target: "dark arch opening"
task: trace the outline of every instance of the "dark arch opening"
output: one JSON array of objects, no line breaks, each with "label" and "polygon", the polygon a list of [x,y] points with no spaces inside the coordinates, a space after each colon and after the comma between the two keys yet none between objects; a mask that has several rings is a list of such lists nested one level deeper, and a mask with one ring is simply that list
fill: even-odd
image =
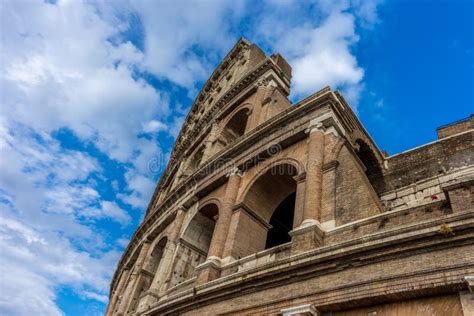
[{"label": "dark arch opening", "polygon": [[[293,227],[293,222],[295,203],[296,189],[297,185],[294,177],[298,174],[298,170],[294,165],[287,163],[280,163],[273,166],[259,176],[251,185],[246,194],[243,202],[247,208],[251,210],[271,227],[267,230],[262,224],[254,223],[248,224],[252,226],[244,229],[254,232],[255,237],[248,246],[248,249],[240,249],[235,252],[235,256],[241,257],[291,241],[291,238],[288,233]],[[245,236],[240,238],[245,240]]]},{"label": "dark arch opening", "polygon": [[382,183],[380,183],[382,176],[382,170],[380,165],[374,153],[370,147],[365,141],[359,139],[355,141],[358,144],[359,148],[357,151],[357,155],[367,170],[365,172],[369,181],[372,185],[376,191],[380,191]]},{"label": "dark arch opening", "polygon": [[163,237],[154,248],[152,252],[147,270],[152,273],[155,274],[158,269],[160,263],[162,258],[165,247],[166,247],[167,239],[166,237]]},{"label": "dark arch opening", "polygon": [[271,248],[291,241],[291,237],[288,233],[292,230],[293,224],[295,203],[296,197],[296,192],[294,192],[289,195],[278,205],[273,214],[270,220],[270,225],[273,227],[268,230],[265,249]]},{"label": "dark arch opening", "polygon": [[204,153],[204,149],[201,147],[190,156],[190,161],[188,167],[189,168],[191,172],[195,171],[199,166],[201,162]]},{"label": "dark arch opening", "polygon": [[171,284],[173,286],[195,276],[195,268],[200,264],[206,260],[208,254],[214,231],[218,212],[218,207],[216,204],[210,203],[201,208],[194,216],[187,226],[180,243],[180,254],[176,270],[173,272]]},{"label": "dark arch opening", "polygon": [[148,290],[151,286],[160,264],[163,256],[164,250],[166,246],[168,241],[167,237],[163,237],[155,246],[150,256],[148,264],[145,269],[152,274],[148,277],[141,279],[135,292],[133,296],[130,304],[129,311],[135,311],[138,306],[139,300],[142,293]]},{"label": "dark arch opening", "polygon": [[229,144],[238,138],[244,135],[247,125],[248,119],[248,109],[244,108],[237,112],[228,122],[224,128],[222,133],[223,139],[226,144]]}]

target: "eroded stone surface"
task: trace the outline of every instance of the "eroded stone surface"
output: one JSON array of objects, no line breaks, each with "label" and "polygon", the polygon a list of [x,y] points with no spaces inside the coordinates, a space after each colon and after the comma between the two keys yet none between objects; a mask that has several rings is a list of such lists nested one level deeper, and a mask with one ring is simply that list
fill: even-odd
[{"label": "eroded stone surface", "polygon": [[[241,39],[217,68],[198,96],[183,126],[170,160],[153,196],[144,221],[137,230],[118,265],[112,284],[107,315],[155,315],[172,314],[205,315],[227,314],[232,315],[446,315],[468,315],[472,309],[472,298],[466,277],[474,275],[474,208],[473,117],[438,129],[439,140],[393,156],[382,153],[339,93],[327,87],[293,106],[288,99],[292,67],[279,55],[265,56],[260,48]],[[277,245],[268,250],[265,245]]]}]

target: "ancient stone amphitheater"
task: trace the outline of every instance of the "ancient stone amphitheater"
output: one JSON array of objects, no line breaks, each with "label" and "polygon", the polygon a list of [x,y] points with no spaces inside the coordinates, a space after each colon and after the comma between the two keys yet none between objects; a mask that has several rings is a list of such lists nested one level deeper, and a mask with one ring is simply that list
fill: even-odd
[{"label": "ancient stone amphitheater", "polygon": [[175,144],[169,162],[153,195],[143,222],[134,234],[119,263],[111,285],[107,315],[365,315],[474,315],[474,213],[473,116],[437,129],[438,140],[390,157],[379,149],[340,93],[327,87],[293,105],[288,99],[292,75],[290,66],[279,53],[268,57],[257,47],[242,38],[221,62],[195,100]]}]

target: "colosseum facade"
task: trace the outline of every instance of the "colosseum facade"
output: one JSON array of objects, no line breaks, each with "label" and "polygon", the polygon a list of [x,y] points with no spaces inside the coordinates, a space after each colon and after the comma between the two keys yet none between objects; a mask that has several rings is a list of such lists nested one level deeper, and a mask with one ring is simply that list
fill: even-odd
[{"label": "colosseum facade", "polygon": [[198,95],[184,123],[169,160],[150,202],[144,220],[135,232],[118,265],[112,281],[107,315],[365,315],[474,315],[474,193],[473,116],[437,129],[438,140],[395,155],[389,155],[379,149],[341,94],[327,87],[294,104],[289,99],[292,68],[279,53],[268,57],[256,46],[241,38],[221,62]]}]

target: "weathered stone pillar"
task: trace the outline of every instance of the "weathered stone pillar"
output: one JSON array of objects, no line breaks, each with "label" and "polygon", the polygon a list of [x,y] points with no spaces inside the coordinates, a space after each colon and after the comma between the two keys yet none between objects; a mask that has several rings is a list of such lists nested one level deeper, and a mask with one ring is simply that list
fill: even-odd
[{"label": "weathered stone pillar", "polygon": [[140,270],[141,272],[142,267],[150,246],[150,242],[145,242],[142,247],[139,255],[136,261],[132,271],[126,287],[121,299],[119,307],[117,311],[117,315],[123,315],[128,309],[134,297],[133,297],[136,291],[137,284],[139,280]]},{"label": "weathered stone pillar", "polygon": [[304,217],[304,221],[320,221],[321,212],[322,190],[322,168],[324,156],[324,128],[321,122],[316,124],[310,124],[310,125],[307,131],[309,133],[307,147],[307,157],[306,180],[305,192]]},{"label": "weathered stone pillar", "polygon": [[239,188],[242,175],[241,171],[237,167],[228,174],[228,181],[226,187],[225,193],[222,204],[221,210],[219,210],[219,216],[215,228],[211,243],[209,250],[208,257],[213,257],[222,258],[227,235],[229,228],[233,210],[237,196]]},{"label": "weathered stone pillar", "polygon": [[111,296],[111,299],[107,309],[105,315],[111,315],[115,314],[117,302],[119,302],[119,298],[122,294],[122,292],[128,278],[130,271],[130,269],[126,268],[124,268],[121,273],[120,278],[115,290]]},{"label": "weathered stone pillar", "polygon": [[185,209],[181,206],[177,211],[175,219],[173,223],[173,227],[168,237],[169,238],[165,247],[163,251],[163,254],[151,285],[149,290],[159,291],[166,281],[168,276],[169,271],[172,270],[171,264],[172,259],[176,246],[184,219],[185,215]]},{"label": "weathered stone pillar", "polygon": [[296,187],[296,195],[294,213],[293,228],[296,228],[302,224],[304,215],[304,206],[306,177],[306,173],[304,172],[294,177],[297,186]]},{"label": "weathered stone pillar", "polygon": [[205,283],[220,276],[220,260],[223,258],[226,241],[232,215],[233,209],[238,192],[242,175],[241,171],[237,168],[234,168],[228,175],[228,180],[221,208],[219,211],[219,216],[214,231],[209,250],[207,260],[196,268],[198,275],[197,284]]},{"label": "weathered stone pillar", "polygon": [[146,310],[159,299],[157,298],[162,295],[167,288],[168,283],[173,267],[173,259],[176,248],[176,246],[185,216],[186,209],[182,207],[179,207],[170,233],[168,236],[168,240],[163,250],[163,254],[149,289],[138,305],[137,311],[142,312]]},{"label": "weathered stone pillar", "polygon": [[320,223],[321,217],[322,195],[322,167],[324,159],[324,151],[325,141],[324,128],[323,124],[319,122],[315,123],[311,122],[307,130],[308,135],[307,148],[307,159],[304,204],[303,213],[303,221],[300,226],[292,230],[290,234],[292,237],[292,246],[291,253],[298,253],[307,251],[316,247],[322,245],[324,233]]},{"label": "weathered stone pillar", "polygon": [[322,203],[321,223],[322,227],[326,230],[331,229],[335,227],[336,197],[336,173],[339,163],[336,159],[323,165],[323,185],[324,189],[322,197],[323,202]]}]

